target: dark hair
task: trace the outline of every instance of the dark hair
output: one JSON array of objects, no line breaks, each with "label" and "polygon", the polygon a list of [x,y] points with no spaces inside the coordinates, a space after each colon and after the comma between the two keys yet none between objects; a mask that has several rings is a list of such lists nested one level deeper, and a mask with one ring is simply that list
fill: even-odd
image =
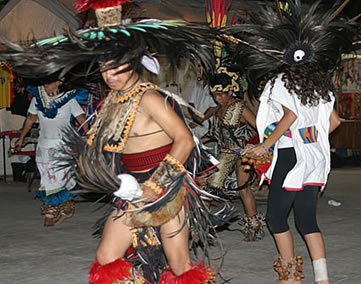
[{"label": "dark hair", "polygon": [[[335,93],[335,89],[329,73],[322,70],[318,67],[311,64],[305,64],[305,65],[294,67],[286,67],[282,68],[282,79],[288,91],[294,92],[303,105],[313,106],[317,106],[320,102],[330,102],[331,100],[330,92]],[[277,76],[273,76],[271,80],[271,93],[277,77]]]},{"label": "dark hair", "polygon": [[209,83],[209,86],[213,88],[213,87],[217,85],[221,85],[224,88],[232,84],[232,79],[227,74],[223,73],[218,73],[220,74],[215,74],[211,79]]},{"label": "dark hair", "polygon": [[120,58],[112,58],[103,55],[99,57],[98,62],[103,62],[112,61],[111,63],[107,65],[107,67],[103,69],[106,70],[116,68],[124,64],[128,64],[129,66],[121,71],[118,72],[120,73],[127,72],[131,70],[139,75],[143,75],[143,66],[141,62],[141,57],[136,57],[126,60],[123,59],[125,58],[118,59]]}]

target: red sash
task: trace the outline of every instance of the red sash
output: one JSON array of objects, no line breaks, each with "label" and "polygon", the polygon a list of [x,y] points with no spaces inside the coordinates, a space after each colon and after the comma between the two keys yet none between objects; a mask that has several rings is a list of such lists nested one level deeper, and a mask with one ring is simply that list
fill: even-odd
[{"label": "red sash", "polygon": [[169,144],[158,148],[139,153],[126,154],[122,153],[122,160],[123,164],[127,170],[136,172],[138,171],[142,171],[150,169],[157,167],[160,163],[170,151],[172,144]]}]

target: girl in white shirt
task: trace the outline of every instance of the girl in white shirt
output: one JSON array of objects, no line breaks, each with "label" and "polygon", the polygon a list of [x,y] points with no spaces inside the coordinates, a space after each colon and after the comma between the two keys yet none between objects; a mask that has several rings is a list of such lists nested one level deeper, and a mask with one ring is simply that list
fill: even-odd
[{"label": "girl in white shirt", "polygon": [[[260,105],[257,116],[257,128],[262,142],[248,152],[249,156],[259,159],[266,157],[270,148],[274,147],[272,164],[264,176],[270,182],[270,187],[266,220],[276,242],[280,257],[274,264],[276,271],[280,273],[280,280],[288,281],[288,271],[292,276],[297,284],[303,277],[301,269],[302,260],[301,256],[294,257],[294,247],[292,234],[288,226],[287,221],[291,208],[294,207],[296,225],[303,236],[315,265],[322,264],[323,269],[326,269],[325,247],[322,235],[317,224],[316,209],[319,192],[324,188],[330,168],[330,149],[328,136],[341,122],[333,109],[334,99],[332,81],[326,73],[311,65],[306,64],[301,67],[293,68],[284,68],[284,72],[275,76],[266,84],[260,99]],[[268,126],[276,122],[276,127],[269,137],[265,139],[264,134]],[[287,263],[291,263],[291,269],[282,269]],[[327,272],[322,281],[317,283],[327,283]],[[299,76],[303,73],[307,76]],[[284,272],[286,277],[281,276]]]}]

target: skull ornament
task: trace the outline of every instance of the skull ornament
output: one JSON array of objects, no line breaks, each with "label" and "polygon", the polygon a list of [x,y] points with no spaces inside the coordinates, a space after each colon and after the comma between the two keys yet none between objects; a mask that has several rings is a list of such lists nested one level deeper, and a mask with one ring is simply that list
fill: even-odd
[{"label": "skull ornament", "polygon": [[302,61],[306,54],[305,51],[301,50],[296,50],[294,53],[294,60],[295,62],[299,62]]},{"label": "skull ornament", "polygon": [[307,63],[312,61],[313,57],[313,49],[311,45],[307,43],[297,43],[290,45],[285,51],[283,58],[284,62],[289,65],[299,65]]}]

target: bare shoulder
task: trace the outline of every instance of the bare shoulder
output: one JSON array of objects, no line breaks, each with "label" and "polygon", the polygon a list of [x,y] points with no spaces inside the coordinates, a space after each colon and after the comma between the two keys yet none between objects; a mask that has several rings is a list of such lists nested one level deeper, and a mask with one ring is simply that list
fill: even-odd
[{"label": "bare shoulder", "polygon": [[147,90],[143,95],[141,100],[141,104],[142,108],[147,109],[154,110],[154,108],[157,108],[159,110],[163,105],[165,108],[165,98],[156,90],[152,90]]},{"label": "bare shoulder", "polygon": [[150,90],[145,91],[144,95],[143,93],[142,101],[147,102],[147,103],[153,101],[153,100],[158,101],[161,99],[164,100],[164,98],[160,93],[158,90],[154,89],[150,89]]}]

